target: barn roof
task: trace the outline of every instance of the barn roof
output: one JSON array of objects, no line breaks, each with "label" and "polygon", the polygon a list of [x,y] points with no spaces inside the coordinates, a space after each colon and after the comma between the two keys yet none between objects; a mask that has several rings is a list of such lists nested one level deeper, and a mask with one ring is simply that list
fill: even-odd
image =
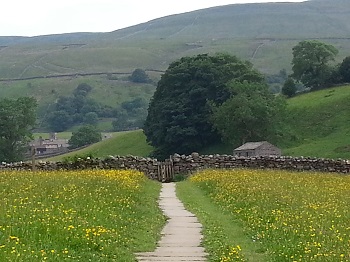
[{"label": "barn roof", "polygon": [[260,142],[248,142],[239,147],[233,150],[237,151],[248,150],[252,150],[256,149],[262,145],[269,142],[265,141],[262,141]]}]

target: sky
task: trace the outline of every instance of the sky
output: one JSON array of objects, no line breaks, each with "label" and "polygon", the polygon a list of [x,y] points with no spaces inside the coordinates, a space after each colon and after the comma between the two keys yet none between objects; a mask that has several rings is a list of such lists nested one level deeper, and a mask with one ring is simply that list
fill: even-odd
[{"label": "sky", "polygon": [[66,33],[77,32],[108,32],[138,24],[169,15],[182,13],[215,6],[234,4],[265,2],[302,2],[305,0],[186,0],[171,1],[147,0],[58,0],[54,1],[50,0],[1,0],[0,31],[0,36],[31,36]]}]

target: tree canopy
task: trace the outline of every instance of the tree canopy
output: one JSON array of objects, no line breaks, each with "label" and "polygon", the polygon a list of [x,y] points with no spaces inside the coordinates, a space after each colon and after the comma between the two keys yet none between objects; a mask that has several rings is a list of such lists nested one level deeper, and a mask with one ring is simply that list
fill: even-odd
[{"label": "tree canopy", "polygon": [[150,83],[151,81],[149,77],[143,69],[138,68],[134,70],[132,74],[129,78],[132,82],[139,83]]},{"label": "tree canopy", "polygon": [[100,132],[98,132],[97,128],[91,125],[86,125],[81,127],[77,130],[78,131],[72,133],[72,136],[68,142],[70,146],[72,149],[80,147],[94,143],[96,143],[102,140],[102,137]]},{"label": "tree canopy", "polygon": [[115,109],[115,119],[112,123],[114,131],[118,131],[129,130],[133,129],[142,128],[147,114],[147,109],[148,103],[144,99],[140,98],[135,98],[134,100],[128,101],[123,102],[119,107]]},{"label": "tree canopy", "polygon": [[36,112],[37,103],[34,98],[24,97],[16,99],[0,99],[0,104],[0,161],[13,162],[23,159],[23,154],[28,147],[28,142],[33,138],[30,129],[34,127],[36,120]]},{"label": "tree canopy", "polygon": [[231,83],[231,97],[222,104],[218,106],[213,105],[213,115],[211,119],[215,127],[222,136],[224,140],[232,145],[240,145],[248,141],[270,140],[271,141],[275,139],[282,125],[284,113],[286,108],[285,100],[280,96],[276,96],[271,93],[266,84],[258,83],[245,83]]},{"label": "tree canopy", "polygon": [[150,144],[155,147],[154,156],[160,158],[164,158],[176,152],[183,154],[187,154],[199,150],[205,146],[218,141],[220,137],[214,129],[210,121],[211,107],[208,101],[212,104],[216,105],[220,105],[230,97],[230,91],[227,84],[233,80],[237,82],[262,82],[264,79],[262,75],[255,70],[249,62],[242,61],[236,57],[226,54],[221,54],[211,55],[204,54],[191,57],[184,57],[170,64],[158,83],[157,88],[151,101],[148,110],[148,115],[144,127],[144,132]]},{"label": "tree canopy", "polygon": [[291,97],[295,95],[297,91],[297,89],[296,85],[294,81],[291,77],[288,77],[283,86],[281,92],[282,90],[282,94],[288,97]]},{"label": "tree canopy", "polygon": [[339,72],[343,82],[345,82],[350,83],[350,56],[347,56],[342,62],[339,67]]},{"label": "tree canopy", "polygon": [[333,61],[338,52],[338,51],[334,46],[315,40],[306,40],[298,43],[293,49],[293,53],[292,68],[293,72],[292,76],[298,81],[302,83],[307,87],[314,89],[318,89],[324,87],[327,82],[332,74],[332,68],[329,64],[330,61]]},{"label": "tree canopy", "polygon": [[98,121],[98,117],[112,117],[112,108],[104,105],[100,104],[91,98],[87,97],[93,88],[89,85],[85,83],[80,83],[74,90],[72,96],[62,96],[58,98],[55,104],[55,108],[48,114],[47,119],[50,129],[56,132],[61,132],[71,127],[75,124],[94,124]]}]

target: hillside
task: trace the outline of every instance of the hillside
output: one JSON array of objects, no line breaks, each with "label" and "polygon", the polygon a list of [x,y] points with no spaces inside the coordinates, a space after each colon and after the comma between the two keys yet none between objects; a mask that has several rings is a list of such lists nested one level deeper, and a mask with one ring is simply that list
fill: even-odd
[{"label": "hillside", "polygon": [[349,139],[350,129],[350,119],[349,115],[350,109],[350,85],[347,86],[337,87],[309,93],[293,98],[288,101],[288,107],[290,111],[290,116],[289,120],[290,126],[290,133],[293,134],[292,138],[282,141],[283,147],[283,152],[285,155],[302,156],[309,156],[331,158],[341,158],[350,159],[350,143]]},{"label": "hillside", "polygon": [[301,40],[313,38],[332,44],[340,50],[338,62],[350,53],[350,25],[348,21],[350,10],[350,0],[311,0],[306,2],[296,3],[239,4],[210,8],[156,19],[145,23],[108,33],[78,33],[29,37],[0,37],[0,97],[14,97],[29,95],[36,97],[39,103],[39,118],[43,119],[59,96],[68,96],[78,84],[85,82],[92,86],[93,90],[89,96],[101,103],[115,107],[123,102],[138,98],[149,100],[155,89],[155,85],[149,84],[136,84],[129,82],[127,78],[135,68],[144,68],[155,83],[159,80],[161,74],[171,62],[180,57],[202,53],[228,52],[253,63],[257,69],[267,74],[275,74],[284,68],[290,73],[291,49]]},{"label": "hillside", "polygon": [[89,146],[80,150],[76,151],[66,154],[50,158],[47,160],[54,161],[59,161],[67,157],[72,157],[76,155],[80,155],[81,156],[91,154],[95,157],[103,158],[112,155],[128,155],[143,156],[145,157],[149,155],[153,148],[146,143],[146,138],[141,130],[137,130],[135,131],[119,132],[114,134],[112,138],[107,139],[95,144]]},{"label": "hillside", "polygon": [[104,72],[128,72],[137,67],[148,69],[165,69],[170,62],[181,56],[209,52],[226,51],[237,55],[244,59],[250,60],[261,70],[274,73],[282,68],[290,68],[291,47],[301,40],[313,38],[323,39],[336,45],[345,53],[350,50],[350,27],[348,20],[350,9],[350,2],[345,0],[311,0],[306,2],[296,3],[237,4],[211,8],[160,18],[138,25],[108,33],[83,33],[41,36],[35,37],[0,37],[0,79],[39,76],[45,76],[54,74]]}]

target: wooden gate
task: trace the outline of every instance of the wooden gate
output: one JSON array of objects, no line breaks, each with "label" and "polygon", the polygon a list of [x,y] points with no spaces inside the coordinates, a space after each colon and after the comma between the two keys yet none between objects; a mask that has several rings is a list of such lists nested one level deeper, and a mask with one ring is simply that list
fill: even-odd
[{"label": "wooden gate", "polygon": [[174,179],[174,171],[173,162],[171,159],[164,162],[159,162],[158,165],[158,180],[163,183],[166,182],[172,182]]}]

